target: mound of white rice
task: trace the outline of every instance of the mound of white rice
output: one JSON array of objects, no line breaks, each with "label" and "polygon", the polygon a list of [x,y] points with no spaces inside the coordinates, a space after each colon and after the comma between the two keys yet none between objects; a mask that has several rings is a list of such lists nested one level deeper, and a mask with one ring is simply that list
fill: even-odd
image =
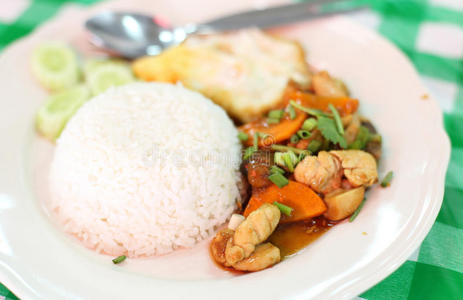
[{"label": "mound of white rice", "polygon": [[49,207],[57,216],[66,231],[76,236],[88,247],[103,253],[114,255],[126,254],[132,257],[164,254],[180,247],[190,247],[199,241],[212,235],[217,227],[225,222],[235,208],[235,201],[240,197],[237,185],[241,150],[236,128],[222,109],[203,96],[179,86],[157,83],[135,83],[110,90],[86,103],[69,122],[58,140],[50,172],[51,197],[48,203]]}]

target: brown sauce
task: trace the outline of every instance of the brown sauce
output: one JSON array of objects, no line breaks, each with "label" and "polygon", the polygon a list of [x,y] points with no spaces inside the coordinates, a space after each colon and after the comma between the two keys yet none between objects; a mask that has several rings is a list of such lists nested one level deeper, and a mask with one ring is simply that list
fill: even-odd
[{"label": "brown sauce", "polygon": [[[282,260],[295,254],[309,245],[325,233],[336,224],[322,217],[317,217],[311,220],[284,224],[280,224],[269,238],[267,241],[270,242],[279,248]],[[245,274],[249,272],[235,270],[231,267],[226,267],[215,260],[210,247],[209,249],[211,258],[218,267],[222,269],[238,275]],[[223,247],[223,251],[225,251],[225,247]]]},{"label": "brown sauce", "polygon": [[331,228],[334,224],[322,217],[318,217],[308,221],[284,224],[280,224],[275,231],[269,238],[268,241],[275,245],[280,249],[281,257],[283,259],[296,253],[304,248],[317,239]]}]

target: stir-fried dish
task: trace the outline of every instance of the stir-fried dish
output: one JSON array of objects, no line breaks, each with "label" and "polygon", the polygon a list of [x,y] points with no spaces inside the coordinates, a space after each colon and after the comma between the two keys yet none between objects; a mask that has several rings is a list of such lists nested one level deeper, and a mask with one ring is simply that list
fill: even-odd
[{"label": "stir-fried dish", "polygon": [[314,75],[310,89],[304,90],[293,83],[288,86],[279,104],[255,121],[239,126],[239,137],[244,146],[243,159],[243,172],[250,187],[248,199],[237,213],[233,215],[227,228],[217,233],[211,244],[211,255],[216,262],[225,267],[241,271],[256,271],[264,269],[277,263],[286,256],[293,254],[307,245],[340,221],[350,217],[354,219],[365,199],[365,191],[378,181],[377,163],[381,156],[381,138],[370,121],[358,113],[359,101],[350,97],[344,83],[323,71]]},{"label": "stir-fried dish", "polygon": [[[51,196],[47,204],[69,233],[77,237],[88,247],[116,257],[112,262],[118,264],[130,258],[167,254],[180,248],[188,248],[209,237],[228,220],[228,227],[216,233],[210,244],[211,257],[222,267],[239,271],[258,271],[271,266],[302,249],[335,225],[346,219],[353,221],[359,214],[365,202],[367,190],[378,182],[377,164],[381,157],[381,136],[370,121],[359,113],[360,102],[351,96],[345,84],[325,71],[314,72],[306,63],[304,52],[298,42],[270,35],[256,29],[194,36],[156,56],[143,57],[131,62],[115,59],[89,59],[81,66],[73,49],[61,43],[42,44],[36,49],[32,58],[32,71],[43,86],[53,92],[36,114],[37,131],[56,145],[49,176]],[[213,167],[198,164],[186,154],[192,154],[201,161],[214,163]],[[387,187],[393,177],[391,172],[380,185]],[[215,154],[225,156],[227,160],[212,161]],[[150,84],[136,81],[159,81]]]}]

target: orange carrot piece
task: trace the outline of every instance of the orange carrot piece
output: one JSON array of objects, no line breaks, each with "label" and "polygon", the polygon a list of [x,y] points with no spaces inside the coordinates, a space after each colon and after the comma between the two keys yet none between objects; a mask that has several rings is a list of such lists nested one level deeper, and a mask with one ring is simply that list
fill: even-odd
[{"label": "orange carrot piece", "polygon": [[318,109],[324,111],[329,111],[329,104],[332,104],[339,112],[341,116],[349,115],[356,112],[358,108],[359,104],[358,100],[356,99],[345,97],[338,98],[318,96],[313,94],[292,90],[294,91],[288,91],[285,97],[285,101],[293,100],[308,108]]},{"label": "orange carrot piece", "polygon": [[288,223],[312,218],[323,214],[327,209],[323,200],[309,187],[303,184],[290,180],[288,185],[280,188],[273,184],[263,190],[258,191],[253,194],[244,212],[245,217],[265,203],[274,203],[275,201],[293,208],[291,216],[287,216],[282,214],[281,223]]},{"label": "orange carrot piece", "polygon": [[283,118],[278,124],[267,124],[265,119],[249,123],[244,125],[239,128],[239,130],[249,135],[249,137],[246,143],[250,147],[253,143],[253,137],[256,132],[262,133],[268,135],[266,138],[259,137],[259,146],[262,147],[269,146],[272,144],[281,142],[288,139],[299,130],[306,118],[306,113],[299,112],[293,120],[287,117]]}]

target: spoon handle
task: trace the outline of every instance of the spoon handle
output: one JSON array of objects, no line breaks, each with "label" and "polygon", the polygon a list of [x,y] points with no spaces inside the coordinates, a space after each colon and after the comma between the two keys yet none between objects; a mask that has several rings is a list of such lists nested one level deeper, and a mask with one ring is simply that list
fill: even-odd
[{"label": "spoon handle", "polygon": [[341,7],[328,11],[324,11],[322,5],[323,4],[343,1],[341,0],[314,0],[310,1],[295,3],[286,5],[276,6],[259,10],[253,10],[235,14],[223,17],[209,21],[198,26],[198,32],[211,31],[219,31],[236,30],[244,28],[253,27],[266,28],[274,26],[297,22],[302,20],[309,19],[341,13],[356,11],[365,8],[365,6],[359,7]]}]

